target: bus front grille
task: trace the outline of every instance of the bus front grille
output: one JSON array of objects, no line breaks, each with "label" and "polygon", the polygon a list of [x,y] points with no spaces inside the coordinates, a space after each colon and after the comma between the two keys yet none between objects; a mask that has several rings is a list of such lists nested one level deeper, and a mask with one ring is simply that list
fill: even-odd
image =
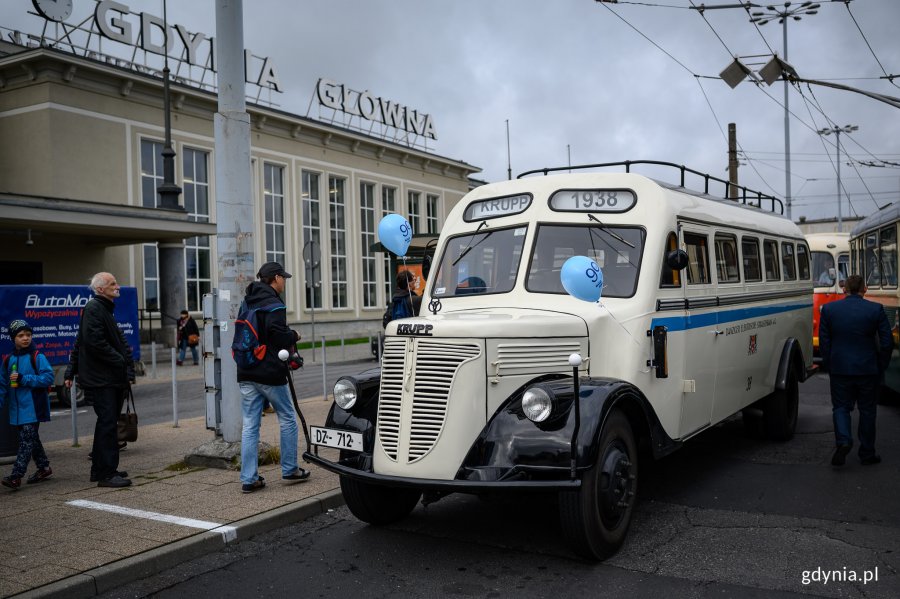
[{"label": "bus front grille", "polygon": [[[443,428],[447,412],[448,402],[456,374],[462,364],[479,356],[482,350],[478,345],[421,339],[407,339],[387,338],[385,344],[382,369],[377,428],[382,447],[391,460],[411,463],[421,459],[433,448]],[[407,448],[404,456],[402,447]]]}]

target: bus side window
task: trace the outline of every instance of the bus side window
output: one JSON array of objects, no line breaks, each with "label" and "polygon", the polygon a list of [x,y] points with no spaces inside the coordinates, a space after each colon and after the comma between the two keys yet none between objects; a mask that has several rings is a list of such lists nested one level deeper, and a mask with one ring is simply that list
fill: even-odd
[{"label": "bus side window", "polygon": [[885,287],[897,287],[897,237],[896,226],[893,224],[880,230],[879,243],[879,259],[882,275],[882,285]]},{"label": "bus side window", "polygon": [[689,233],[685,233],[684,238],[687,254],[688,254],[687,279],[688,284],[710,284],[708,252],[708,241],[705,235]]},{"label": "bus side window", "polygon": [[797,248],[797,258],[799,275],[799,279],[804,280],[809,280],[811,276],[809,256],[809,252],[806,245],[802,243],[798,243]]},{"label": "bus side window", "polygon": [[738,268],[738,264],[736,244],[736,240],[734,236],[717,234],[715,237],[715,249],[717,273],[719,283],[732,283],[740,281],[740,276]]},{"label": "bus side window", "polygon": [[666,262],[666,255],[670,252],[678,249],[677,240],[677,236],[674,232],[670,232],[667,239],[663,256],[662,273],[660,283],[660,287],[681,287],[680,276],[680,271],[669,268]]},{"label": "bus side window", "polygon": [[787,280],[796,280],[796,268],[795,251],[793,243],[782,242],[782,259],[784,279]]},{"label": "bus side window", "polygon": [[849,277],[851,260],[850,256],[846,253],[839,254],[838,261],[839,285],[843,287],[844,280],[845,280],[848,275]]},{"label": "bus side window", "polygon": [[759,239],[748,237],[743,237],[741,243],[744,271],[744,277],[746,282],[757,282],[762,281],[762,274],[760,264]]},{"label": "bus side window", "polygon": [[764,259],[766,279],[768,281],[775,281],[780,280],[780,275],[778,249],[778,245],[776,241],[772,240],[764,240]]}]

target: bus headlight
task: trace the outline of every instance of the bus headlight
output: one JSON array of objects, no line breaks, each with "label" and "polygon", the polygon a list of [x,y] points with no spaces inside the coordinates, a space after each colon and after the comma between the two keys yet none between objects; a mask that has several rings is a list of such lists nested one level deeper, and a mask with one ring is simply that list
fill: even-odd
[{"label": "bus headlight", "polygon": [[543,422],[551,415],[553,401],[549,393],[545,390],[539,387],[531,387],[524,392],[522,399],[522,408],[525,415],[528,419],[534,422]]},{"label": "bus headlight", "polygon": [[356,403],[358,395],[356,386],[354,382],[345,378],[340,378],[335,384],[333,392],[335,403],[341,408],[345,410],[350,410]]}]

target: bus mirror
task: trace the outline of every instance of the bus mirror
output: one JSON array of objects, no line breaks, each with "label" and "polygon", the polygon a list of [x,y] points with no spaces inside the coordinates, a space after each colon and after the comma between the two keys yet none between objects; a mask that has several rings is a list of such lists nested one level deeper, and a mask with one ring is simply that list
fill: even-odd
[{"label": "bus mirror", "polygon": [[432,264],[432,257],[426,254],[423,258],[422,267],[422,278],[427,280],[429,275]]},{"label": "bus mirror", "polygon": [[688,266],[688,256],[686,252],[680,249],[670,251],[666,255],[666,263],[669,268],[675,270],[681,270]]}]

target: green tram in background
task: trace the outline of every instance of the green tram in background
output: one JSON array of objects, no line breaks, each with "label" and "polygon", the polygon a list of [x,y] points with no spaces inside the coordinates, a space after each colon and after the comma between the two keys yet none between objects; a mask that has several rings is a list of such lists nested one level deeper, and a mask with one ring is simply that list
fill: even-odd
[{"label": "green tram in background", "polygon": [[863,275],[867,288],[866,298],[883,305],[893,332],[894,348],[891,361],[885,376],[884,386],[889,390],[889,396],[895,399],[900,396],[900,352],[897,347],[900,343],[900,287],[898,287],[898,224],[900,224],[900,204],[893,204],[860,221],[850,234],[851,268],[852,273]]}]

